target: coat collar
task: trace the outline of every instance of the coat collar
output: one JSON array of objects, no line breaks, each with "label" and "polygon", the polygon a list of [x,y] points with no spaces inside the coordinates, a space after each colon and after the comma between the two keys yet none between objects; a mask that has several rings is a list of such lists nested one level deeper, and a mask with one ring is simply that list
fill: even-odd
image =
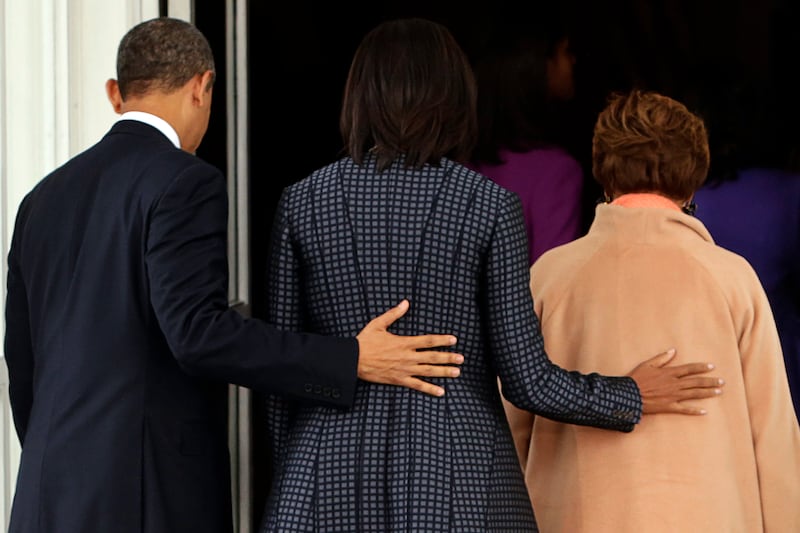
[{"label": "coat collar", "polygon": [[656,242],[664,238],[674,238],[675,232],[683,234],[686,238],[702,240],[714,244],[713,238],[700,220],[677,210],[655,207],[629,207],[607,204],[601,204],[596,207],[595,218],[589,232],[597,234],[616,234],[630,240],[639,242],[648,241]]}]

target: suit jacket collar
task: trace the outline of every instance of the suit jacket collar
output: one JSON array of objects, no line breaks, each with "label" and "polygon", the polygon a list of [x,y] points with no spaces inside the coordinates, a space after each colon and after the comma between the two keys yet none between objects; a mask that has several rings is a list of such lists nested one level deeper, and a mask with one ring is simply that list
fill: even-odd
[{"label": "suit jacket collar", "polygon": [[148,112],[136,111],[130,111],[123,113],[119,120],[136,120],[150,125],[156,128],[170,140],[176,148],[180,149],[181,145],[179,137],[173,126],[161,117]]},{"label": "suit jacket collar", "polygon": [[119,134],[130,134],[143,137],[147,137],[154,140],[158,140],[168,146],[177,149],[170,139],[157,128],[149,124],[136,120],[123,119],[116,122],[109,131],[108,135]]}]

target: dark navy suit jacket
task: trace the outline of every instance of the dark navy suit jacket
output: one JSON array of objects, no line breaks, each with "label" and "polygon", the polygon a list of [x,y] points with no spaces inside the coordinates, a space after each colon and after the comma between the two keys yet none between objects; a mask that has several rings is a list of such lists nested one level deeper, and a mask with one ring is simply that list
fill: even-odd
[{"label": "dark navy suit jacket", "polygon": [[46,177],[25,197],[19,209],[9,256],[5,351],[11,379],[10,390],[14,420],[23,448],[10,525],[10,532],[201,532],[218,533],[231,530],[231,504],[226,423],[226,382],[335,406],[351,404],[356,380],[357,346],[355,339],[288,334],[229,309],[227,297],[227,200],[225,179],[218,169],[175,147],[160,131],[142,122],[122,120],[100,142]]}]

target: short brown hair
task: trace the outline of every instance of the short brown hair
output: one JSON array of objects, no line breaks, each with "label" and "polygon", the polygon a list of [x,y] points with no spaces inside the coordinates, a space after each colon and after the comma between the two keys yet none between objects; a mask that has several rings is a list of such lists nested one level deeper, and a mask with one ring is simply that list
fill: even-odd
[{"label": "short brown hair", "polygon": [[340,121],[340,127],[346,150],[360,165],[367,150],[377,153],[379,170],[385,168],[399,155],[405,154],[407,166],[418,167],[426,163],[437,165],[444,156],[460,161],[466,160],[475,143],[477,131],[475,80],[467,58],[449,31],[442,25],[425,19],[412,18],[383,22],[366,35],[355,53],[346,84]]},{"label": "short brown hair", "polygon": [[193,25],[183,20],[165,17],[161,17],[140,23],[127,32],[119,44],[117,56],[117,79],[121,96],[123,100],[130,96],[141,96],[155,90],[170,92],[182,86],[197,74],[202,74],[208,71],[215,72],[214,58],[209,43],[202,33]]},{"label": "short brown hair", "polygon": [[679,102],[663,95],[650,91],[635,90],[627,94],[613,94],[610,98],[607,107],[600,113],[594,129],[593,146],[593,175],[607,193],[621,194],[639,192],[656,192],[676,200],[687,200],[704,183],[709,167],[709,153],[707,133],[703,121]]}]

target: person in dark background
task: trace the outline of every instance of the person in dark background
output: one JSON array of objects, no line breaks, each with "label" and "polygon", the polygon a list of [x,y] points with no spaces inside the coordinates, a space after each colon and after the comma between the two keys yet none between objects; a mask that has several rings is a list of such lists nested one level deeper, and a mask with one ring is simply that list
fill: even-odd
[{"label": "person in dark background", "polygon": [[611,91],[627,91],[636,86],[683,98],[676,88],[693,85],[694,65],[716,63],[734,57],[765,75],[780,75],[782,91],[777,96],[786,109],[782,133],[798,137],[800,129],[789,126],[797,120],[799,107],[792,97],[797,87],[787,66],[796,48],[796,40],[773,50],[769,46],[781,35],[791,35],[800,16],[790,0],[745,0],[733,4],[728,0],[621,0],[617,2],[591,2],[583,0],[541,1],[526,2],[531,14],[521,14],[517,3],[498,1],[482,4],[480,10],[463,10],[461,3],[446,1],[388,1],[360,10],[348,10],[329,2],[300,0],[277,4],[253,2],[249,9],[251,71],[264,69],[263,52],[269,52],[269,71],[276,83],[251,85],[251,101],[278,101],[281,105],[251,106],[251,133],[253,146],[268,146],[282,161],[262,158],[263,151],[254,151],[250,164],[253,211],[253,280],[258,291],[254,296],[254,313],[263,309],[263,269],[267,257],[257,248],[262,236],[268,233],[281,188],[305,177],[308,173],[341,153],[336,121],[349,61],[362,35],[380,21],[401,16],[422,16],[446,25],[472,61],[480,55],[490,28],[512,21],[515,26],[538,25],[538,19],[548,19],[554,10],[560,12],[569,34],[569,48],[576,58],[574,69],[575,96],[559,118],[559,141],[582,165],[584,176],[584,228],[590,225],[596,201],[603,194],[591,176],[591,139],[594,122]]},{"label": "person in dark background", "polygon": [[[790,126],[800,121],[798,100],[791,95],[799,89],[789,70],[782,65],[790,65],[797,46],[796,28],[800,17],[797,9],[790,0],[746,0],[734,3],[724,0],[622,0],[618,2],[590,2],[568,0],[558,3],[564,8],[570,28],[570,45],[577,59],[575,66],[576,95],[572,102],[572,112],[565,141],[570,151],[581,163],[587,178],[584,182],[584,218],[587,229],[593,218],[595,205],[603,193],[591,176],[591,140],[594,121],[612,92],[625,92],[635,88],[654,90],[685,102],[692,108],[692,92],[701,86],[706,78],[698,75],[705,70],[734,62],[745,72],[765,81],[780,78],[775,96],[783,110],[781,121],[772,124],[776,132],[780,131],[782,149],[788,149],[787,140],[800,136],[800,128]],[[726,91],[727,87],[719,85],[719,90]]]},{"label": "person in dark background", "polygon": [[633,430],[641,415],[660,413],[705,414],[700,405],[681,401],[716,396],[721,381],[692,375],[710,370],[704,363],[661,369],[675,354],[669,352],[638,365],[627,377],[580,374],[552,365],[544,351],[528,285],[527,240],[518,196],[462,165],[473,145],[476,130],[475,85],[468,61],[446,27],[420,18],[386,21],[367,34],[355,54],[345,90],[340,123],[347,154],[286,189],[279,203],[271,242],[267,320],[281,328],[344,335],[384,301],[407,295],[414,305],[407,318],[394,324],[398,332],[408,334],[444,327],[456,334],[465,359],[461,374],[441,400],[384,386],[359,382],[354,407],[346,412],[271,397],[267,412],[274,456],[274,479],[265,514],[263,531],[533,531],[537,529],[496,384],[502,378],[502,394],[517,406],[554,420],[626,432]]},{"label": "person in dark background", "polygon": [[717,244],[745,257],[752,265],[764,286],[777,325],[796,414],[800,417],[800,173],[792,170],[787,157],[790,153],[776,137],[774,95],[769,85],[762,80],[746,80],[738,67],[733,76],[730,70],[720,72],[712,68],[695,91],[697,108],[708,123],[711,151],[711,169],[706,185],[695,194],[696,215],[706,226]]},{"label": "person in dark background", "polygon": [[498,21],[473,62],[478,85],[478,142],[472,154],[470,166],[505,188],[520,195],[529,243],[529,260],[531,264],[546,250],[574,239],[582,234],[582,195],[584,175],[581,165],[564,147],[563,135],[572,125],[564,109],[575,94],[573,68],[575,57],[570,48],[569,34],[558,9],[540,11],[534,20]]}]

